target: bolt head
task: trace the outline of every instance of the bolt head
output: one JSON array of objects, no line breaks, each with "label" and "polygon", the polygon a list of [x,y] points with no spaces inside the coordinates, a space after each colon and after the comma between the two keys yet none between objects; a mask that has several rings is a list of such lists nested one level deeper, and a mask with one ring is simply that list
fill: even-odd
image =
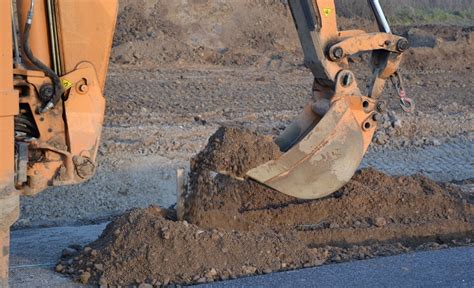
[{"label": "bolt head", "polygon": [[79,91],[83,93],[86,93],[88,90],[88,86],[85,84],[83,84],[79,86]]},{"label": "bolt head", "polygon": [[50,84],[46,84],[42,86],[41,85],[39,92],[39,97],[43,103],[45,103],[51,100],[54,95],[54,87]]},{"label": "bolt head", "polygon": [[344,55],[344,50],[340,47],[338,47],[334,49],[332,53],[333,58],[339,60],[337,59],[341,59]]},{"label": "bolt head", "polygon": [[400,39],[397,43],[397,49],[399,52],[403,52],[409,49],[409,42],[405,39]]}]

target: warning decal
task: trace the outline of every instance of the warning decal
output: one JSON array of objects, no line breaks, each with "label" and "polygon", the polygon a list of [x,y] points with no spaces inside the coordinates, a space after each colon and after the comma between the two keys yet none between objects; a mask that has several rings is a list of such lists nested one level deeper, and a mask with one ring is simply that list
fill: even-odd
[{"label": "warning decal", "polygon": [[330,15],[332,13],[332,9],[330,8],[323,8],[323,13],[326,17]]},{"label": "warning decal", "polygon": [[61,81],[63,86],[65,90],[67,90],[73,86],[73,83],[70,81],[66,79],[62,79]]}]

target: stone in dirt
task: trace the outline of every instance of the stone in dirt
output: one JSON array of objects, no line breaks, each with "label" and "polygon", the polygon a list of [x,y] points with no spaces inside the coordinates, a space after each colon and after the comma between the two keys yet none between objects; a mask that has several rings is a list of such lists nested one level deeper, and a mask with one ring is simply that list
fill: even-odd
[{"label": "stone in dirt", "polygon": [[[130,211],[109,224],[101,236],[70,263],[65,258],[60,262],[83,283],[86,277],[79,271],[90,271],[89,283],[96,284],[100,282],[112,285],[133,285],[161,283],[174,284],[200,283],[288,269],[316,266],[326,263],[391,255],[419,249],[439,249],[439,245],[468,245],[473,237],[473,206],[466,199],[466,195],[452,186],[438,184],[424,176],[392,177],[371,169],[361,171],[344,187],[328,198],[310,201],[298,200],[264,187],[251,181],[240,181],[224,175],[214,175],[207,169],[226,168],[222,164],[238,167],[232,171],[237,174],[280,155],[270,138],[258,136],[251,131],[234,128],[221,128],[210,140],[207,148],[193,160],[191,167],[191,189],[187,199],[186,222],[176,221],[174,211],[153,207]],[[239,153],[244,160],[238,158]]]}]

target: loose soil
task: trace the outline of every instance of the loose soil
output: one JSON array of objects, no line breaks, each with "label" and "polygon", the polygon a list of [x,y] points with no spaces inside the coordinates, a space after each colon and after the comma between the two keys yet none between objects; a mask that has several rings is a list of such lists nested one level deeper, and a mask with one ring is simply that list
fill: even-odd
[{"label": "loose soil", "polygon": [[[115,37],[112,61],[119,64],[162,65],[179,66],[193,64],[266,67],[274,65],[295,66],[302,63],[302,52],[289,8],[285,1],[276,0],[262,1],[245,0],[233,1],[214,1],[202,0],[179,2],[181,1],[153,0],[141,1],[122,0]],[[465,27],[453,25],[413,25],[392,27],[395,33],[407,37],[414,47],[407,55],[402,67],[412,69],[457,69],[472,66],[473,50],[469,48],[473,40],[473,27],[469,26]],[[370,32],[378,31],[374,20],[358,17],[350,18],[338,17],[338,25],[340,30],[361,29]]]},{"label": "loose soil", "polygon": [[[220,128],[210,139],[207,147],[192,160],[191,182],[186,208],[186,221],[176,221],[175,211],[152,207],[130,211],[109,224],[99,239],[85,248],[69,247],[55,270],[74,276],[84,283],[107,285],[135,285],[142,284],[159,285],[202,283],[276,271],[321,265],[327,263],[398,254],[419,249],[437,249],[453,245],[469,245],[474,235],[474,207],[463,192],[450,185],[438,184],[424,176],[411,176],[391,177],[371,169],[359,171],[346,186],[329,197],[311,201],[296,200],[250,181],[240,181],[224,175],[217,175],[209,170],[231,167],[236,176],[252,166],[279,156],[268,137],[258,136],[252,131],[234,128]],[[239,157],[243,150],[249,153]]]}]

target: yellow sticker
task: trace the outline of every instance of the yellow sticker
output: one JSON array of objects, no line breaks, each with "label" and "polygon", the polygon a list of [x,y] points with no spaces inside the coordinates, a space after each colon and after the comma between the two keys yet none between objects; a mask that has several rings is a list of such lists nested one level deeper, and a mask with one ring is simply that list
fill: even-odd
[{"label": "yellow sticker", "polygon": [[70,81],[66,79],[62,79],[61,81],[63,86],[65,90],[67,90],[73,86],[73,82]]},{"label": "yellow sticker", "polygon": [[330,15],[332,13],[332,9],[330,8],[323,8],[323,12],[326,17]]}]

